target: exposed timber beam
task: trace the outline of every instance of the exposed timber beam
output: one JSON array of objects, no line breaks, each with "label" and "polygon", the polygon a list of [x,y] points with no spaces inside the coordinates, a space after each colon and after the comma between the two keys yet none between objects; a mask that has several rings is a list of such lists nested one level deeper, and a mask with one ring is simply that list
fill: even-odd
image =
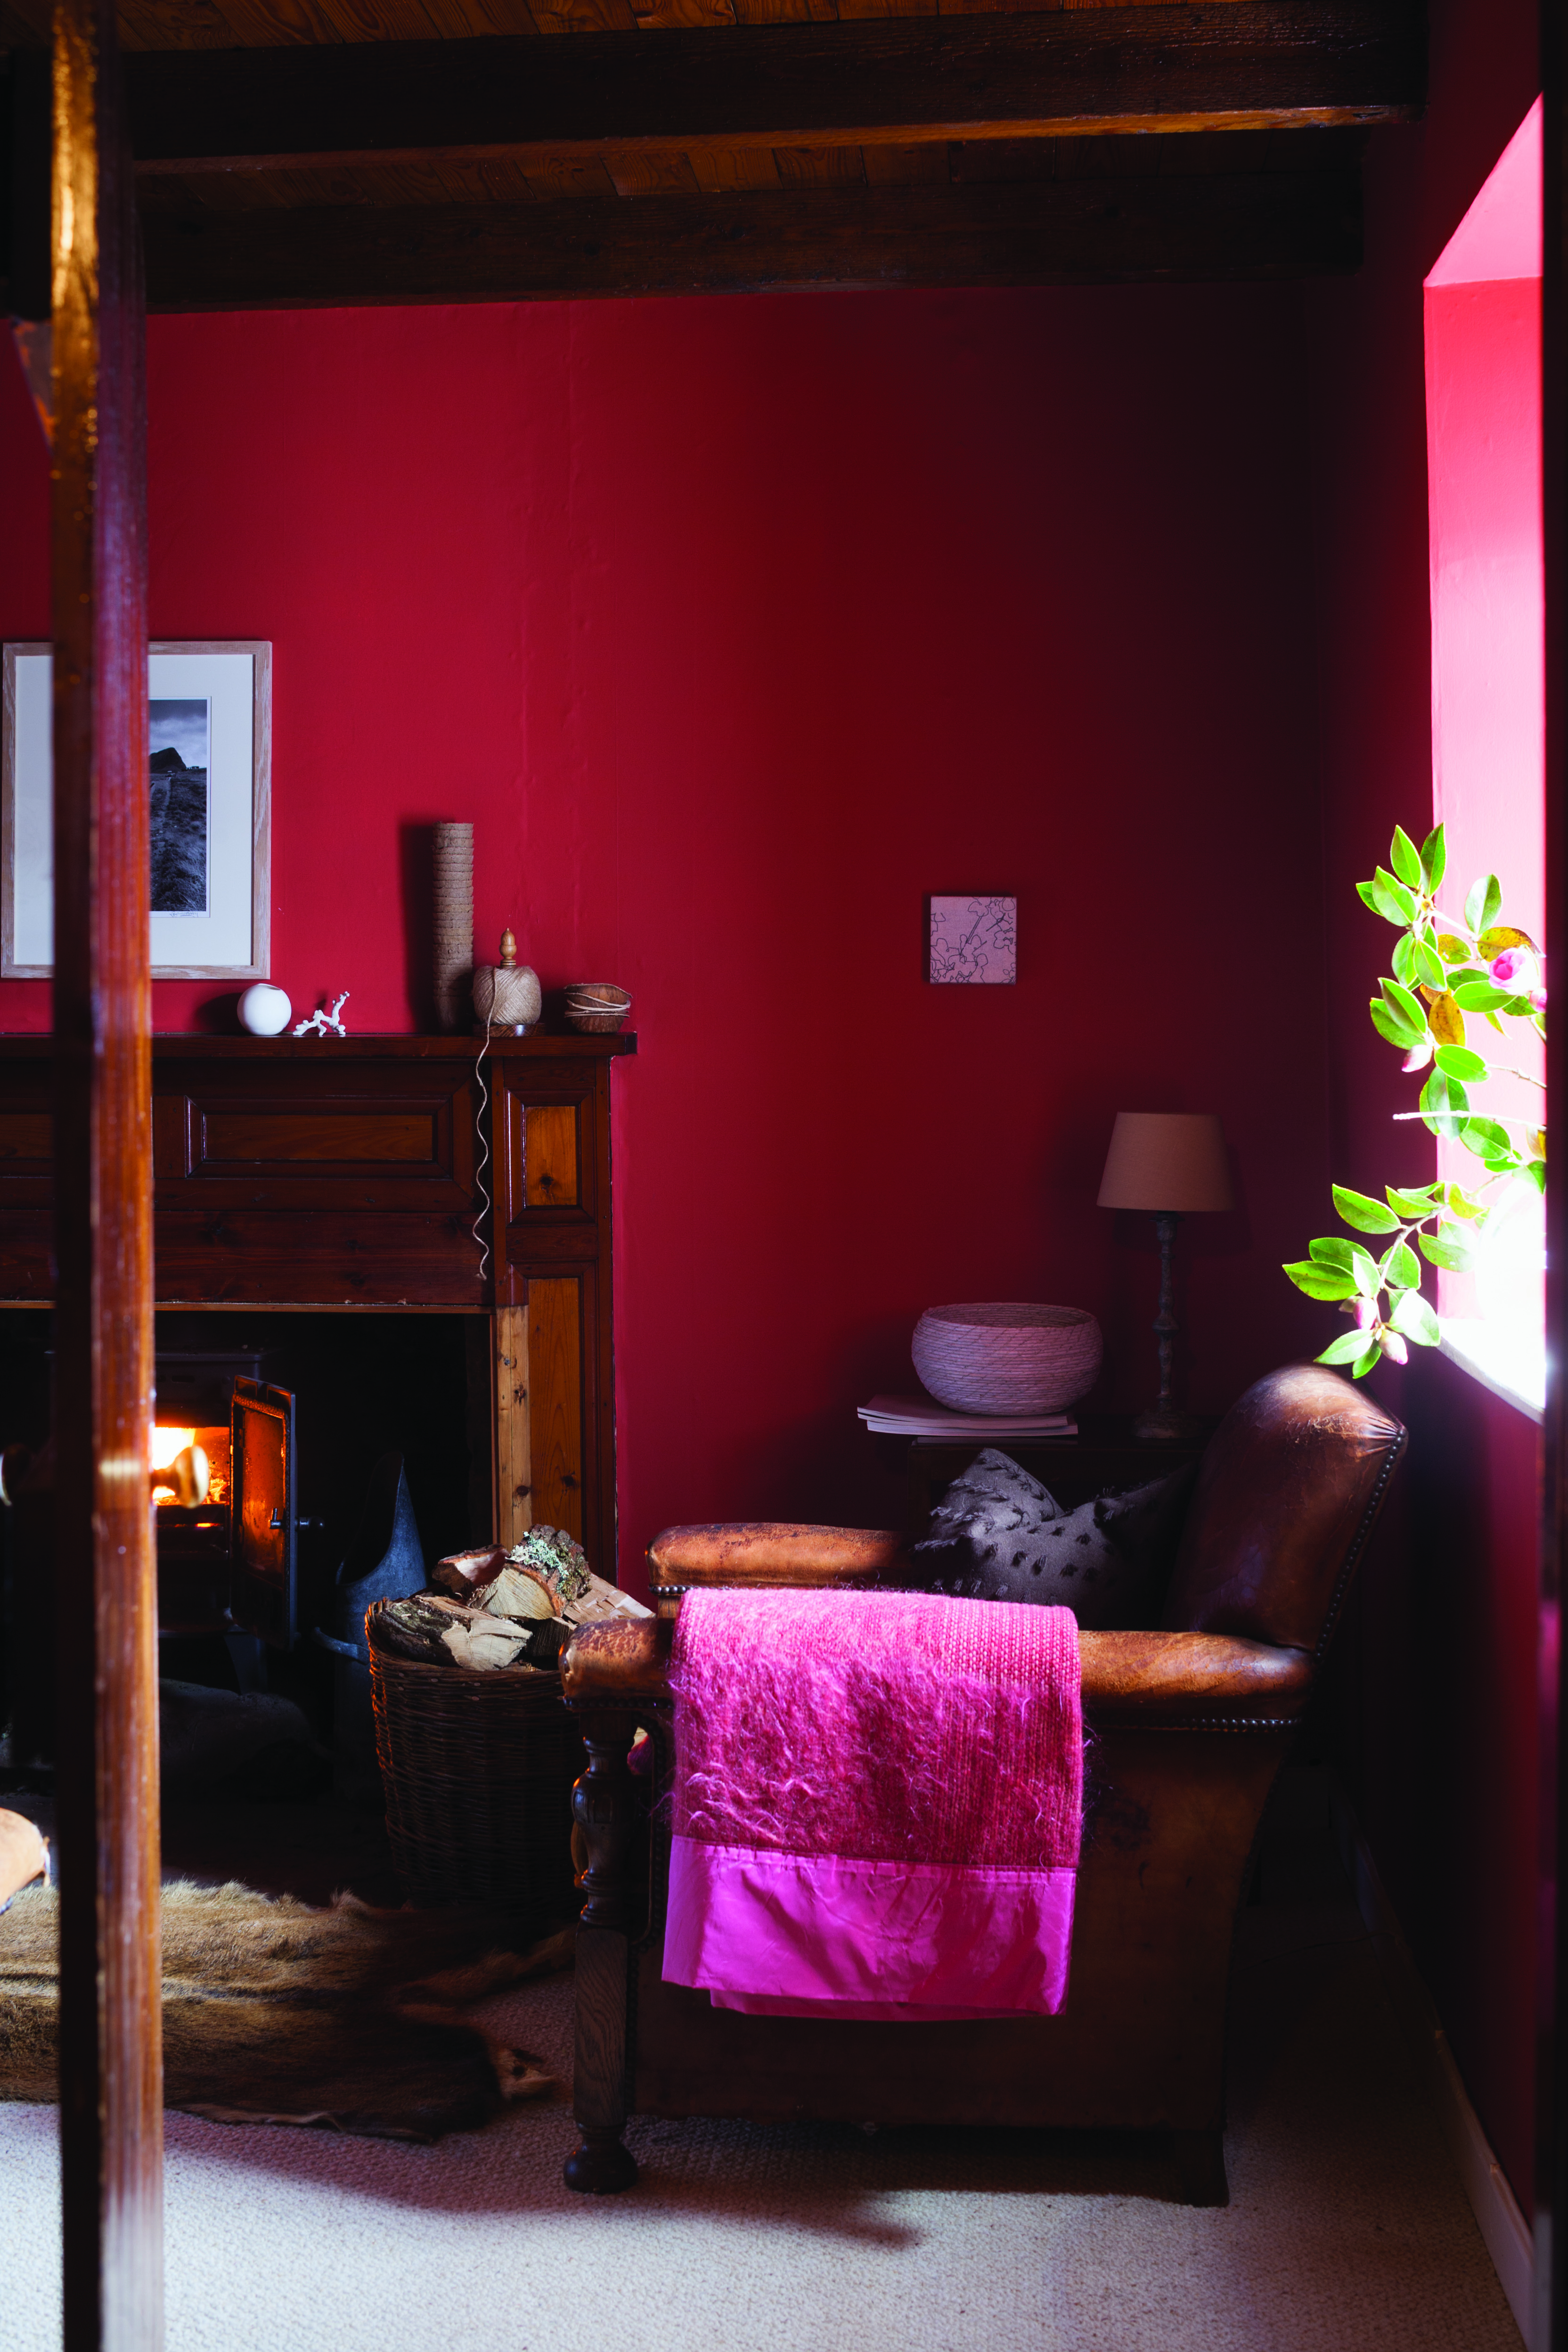
[{"label": "exposed timber beam", "polygon": [[143,320],[132,176],[119,107],[113,0],[58,0],[54,13],[52,207],[52,520],[55,1199],[53,1565],[59,1644],[55,1761],[59,1848],[59,2074],[65,2352],[162,2352],[163,2328],[163,2145],[156,1572],[145,1452],[153,1401]]},{"label": "exposed timber beam", "polygon": [[1355,268],[1361,251],[1358,174],[1330,172],[885,189],[394,208],[274,209],[148,217],[145,226],[150,307],[172,310],[748,291],[790,287],[973,286],[1300,276]]},{"label": "exposed timber beam", "polygon": [[140,173],[204,173],[407,163],[538,159],[605,148],[689,152],[695,147],[776,147],[1368,123],[1413,117],[1424,100],[1425,40],[1421,0],[1198,0],[1196,5],[664,30],[655,32],[135,53],[125,59],[133,143]]}]

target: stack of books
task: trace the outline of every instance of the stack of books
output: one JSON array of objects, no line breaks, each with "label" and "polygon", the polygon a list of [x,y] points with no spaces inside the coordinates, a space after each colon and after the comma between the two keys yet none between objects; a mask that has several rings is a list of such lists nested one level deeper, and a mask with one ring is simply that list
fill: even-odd
[{"label": "stack of books", "polygon": [[858,1409],[858,1416],[873,1433],[969,1443],[1068,1438],[1078,1435],[1077,1421],[1064,1412],[1014,1415],[996,1413],[966,1413],[947,1410],[928,1397],[880,1396]]}]

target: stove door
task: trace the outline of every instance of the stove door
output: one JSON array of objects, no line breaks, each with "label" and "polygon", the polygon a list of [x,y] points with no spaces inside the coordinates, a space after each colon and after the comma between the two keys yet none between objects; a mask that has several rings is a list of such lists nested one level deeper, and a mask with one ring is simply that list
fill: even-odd
[{"label": "stove door", "polygon": [[230,1608],[237,1625],[279,1649],[292,1648],[296,1636],[296,1588],[297,1584],[294,1395],[286,1391],[242,1377],[235,1381],[232,1411],[232,1571]]}]

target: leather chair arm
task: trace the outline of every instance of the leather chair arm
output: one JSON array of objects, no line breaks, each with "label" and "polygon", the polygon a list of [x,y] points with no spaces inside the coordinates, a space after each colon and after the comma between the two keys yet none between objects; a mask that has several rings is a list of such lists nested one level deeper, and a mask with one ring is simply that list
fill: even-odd
[{"label": "leather chair arm", "polygon": [[1094,1728],[1211,1726],[1234,1729],[1271,1728],[1296,1719],[1304,1708],[1312,1683],[1313,1663],[1310,1654],[1247,1639],[1176,1631],[1080,1632],[1079,1642],[1084,1716]]},{"label": "leather chair arm", "polygon": [[[1308,1654],[1245,1639],[1175,1632],[1124,1632],[1080,1633],[1083,1709],[1092,1727],[1273,1728],[1300,1716],[1310,1687],[1313,1664]],[[645,1619],[596,1624],[578,1629],[561,1659],[564,1695],[575,1705],[669,1701],[673,1621]]]},{"label": "leather chair arm", "polygon": [[675,1622],[670,1618],[618,1619],[577,1628],[560,1657],[564,1697],[576,1706],[638,1699],[668,1701],[672,1696],[668,1675]]},{"label": "leather chair arm", "polygon": [[904,1538],[892,1531],[792,1523],[719,1523],[669,1528],[656,1538],[647,1553],[650,1580],[653,1590],[719,1585],[822,1587],[867,1581],[901,1557]]}]

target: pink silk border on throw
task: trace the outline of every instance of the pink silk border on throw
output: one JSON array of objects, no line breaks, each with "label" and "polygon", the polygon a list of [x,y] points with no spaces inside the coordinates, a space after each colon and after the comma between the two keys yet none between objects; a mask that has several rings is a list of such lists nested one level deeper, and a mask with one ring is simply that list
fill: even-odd
[{"label": "pink silk border on throw", "polygon": [[715,2006],[757,2013],[916,2021],[1059,2011],[1066,1999],[1076,1876],[1071,1867],[1034,1871],[878,1862],[709,1845],[679,1836],[672,1840],[664,1979],[709,1991]]}]

